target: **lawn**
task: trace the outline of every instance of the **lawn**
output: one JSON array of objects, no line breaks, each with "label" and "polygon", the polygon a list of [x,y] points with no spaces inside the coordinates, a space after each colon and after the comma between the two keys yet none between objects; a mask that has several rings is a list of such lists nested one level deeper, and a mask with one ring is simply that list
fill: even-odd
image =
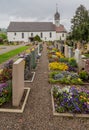
[{"label": "lawn", "polygon": [[18,48],[14,50],[12,50],[3,54],[0,55],[0,64],[8,60],[14,56],[20,53],[29,48],[28,46],[25,46]]},{"label": "lawn", "polygon": [[89,54],[83,54],[88,58],[89,58]]}]

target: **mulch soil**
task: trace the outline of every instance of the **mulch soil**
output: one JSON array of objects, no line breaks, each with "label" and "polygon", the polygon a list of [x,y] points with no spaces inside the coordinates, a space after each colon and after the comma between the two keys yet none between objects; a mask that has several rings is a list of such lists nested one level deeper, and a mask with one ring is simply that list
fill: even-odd
[{"label": "mulch soil", "polygon": [[40,62],[36,71],[36,75],[33,83],[26,83],[25,86],[27,86],[31,88],[31,92],[30,92],[28,100],[24,111],[22,114],[10,113],[0,113],[0,130],[89,130],[89,119],[81,118],[72,117],[74,118],[65,117],[57,117],[53,116],[52,108],[51,93],[51,84],[48,83],[48,75],[49,69],[48,71],[48,66],[47,51],[45,43],[44,46],[42,54],[40,61]]}]

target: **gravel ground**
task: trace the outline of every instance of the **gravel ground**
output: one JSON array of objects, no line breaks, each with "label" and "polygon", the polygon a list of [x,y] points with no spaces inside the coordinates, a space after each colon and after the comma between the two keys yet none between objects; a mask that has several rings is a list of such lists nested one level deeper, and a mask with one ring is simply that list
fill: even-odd
[{"label": "gravel ground", "polygon": [[48,63],[46,49],[46,45],[44,45],[44,47],[41,59],[37,69],[35,78],[33,83],[27,83],[26,86],[28,86],[31,88],[31,92],[30,92],[28,100],[26,105],[25,110],[23,113],[23,114],[2,113],[0,113],[0,130],[89,130],[89,119],[78,118],[58,117],[54,117],[52,111],[51,95],[50,90],[51,90],[51,86],[48,82]]}]

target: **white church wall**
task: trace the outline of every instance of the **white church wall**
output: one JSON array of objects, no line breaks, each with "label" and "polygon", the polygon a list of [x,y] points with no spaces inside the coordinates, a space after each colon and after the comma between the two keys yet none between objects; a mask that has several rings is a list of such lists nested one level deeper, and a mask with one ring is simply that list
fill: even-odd
[{"label": "white church wall", "polygon": [[[37,35],[44,41],[46,40],[46,41],[49,41],[49,40],[52,41],[56,39],[56,32],[55,31],[52,31],[52,32],[51,31],[50,32],[29,32],[29,37],[31,37],[31,33],[33,33],[33,37],[34,37]],[[52,35],[52,37],[50,38],[50,32],[51,32]],[[41,33],[42,33],[42,37],[41,37]]]},{"label": "white church wall", "polygon": [[[28,42],[28,32],[7,32],[8,41],[21,41]],[[24,33],[24,38],[22,38],[22,33]]]},{"label": "white church wall", "polygon": [[66,40],[67,34],[68,33],[56,33],[56,39],[59,40]]},{"label": "white church wall", "polygon": [[[50,31],[50,32],[7,32],[8,41],[24,41],[24,42],[28,42],[29,41],[29,37],[32,37],[31,34],[33,33],[33,37],[35,37],[37,35],[40,36],[41,39],[45,41],[53,41],[56,40],[56,32],[55,31],[52,31],[52,32]],[[24,38],[22,38],[22,33],[24,33]],[[51,32],[52,35],[52,37],[50,37],[50,32]],[[42,38],[41,38],[41,33],[42,33]]]}]

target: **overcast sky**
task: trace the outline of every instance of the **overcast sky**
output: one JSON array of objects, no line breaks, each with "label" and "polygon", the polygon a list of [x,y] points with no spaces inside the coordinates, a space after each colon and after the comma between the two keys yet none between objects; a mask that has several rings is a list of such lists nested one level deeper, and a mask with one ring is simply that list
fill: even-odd
[{"label": "overcast sky", "polygon": [[88,10],[89,8],[89,0],[2,0],[0,3],[0,27],[5,28],[7,28],[11,20],[12,21],[45,21],[49,22],[47,21],[53,22],[54,18],[54,15],[56,11],[56,2],[58,5],[58,10],[60,14],[60,19],[61,17],[60,23],[64,25],[68,31],[69,29],[70,31],[71,22],[70,24],[71,19],[75,13],[76,9],[80,6],[80,4],[84,5]]}]

